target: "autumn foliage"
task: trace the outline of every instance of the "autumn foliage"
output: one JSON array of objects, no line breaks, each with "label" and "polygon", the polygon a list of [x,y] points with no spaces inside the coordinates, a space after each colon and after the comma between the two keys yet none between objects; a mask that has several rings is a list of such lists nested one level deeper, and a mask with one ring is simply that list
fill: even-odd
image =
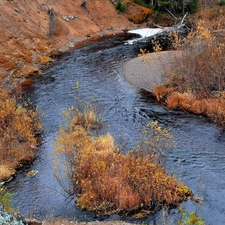
[{"label": "autumn foliage", "polygon": [[175,58],[172,62],[173,65],[170,70],[165,71],[166,80],[167,85],[155,88],[155,94],[158,100],[164,103],[168,108],[175,109],[181,109],[198,114],[203,114],[210,118],[222,127],[225,127],[225,102],[224,98],[225,88],[225,63],[224,65],[225,58],[224,51],[225,53],[224,31],[221,30],[222,23],[221,22],[220,17],[224,18],[224,14],[215,20],[218,24],[208,24],[207,21],[201,20],[200,19],[195,29],[190,32],[185,42],[181,43],[178,41],[174,43],[174,48],[182,50],[180,56]]},{"label": "autumn foliage", "polygon": [[37,135],[39,134],[41,126],[40,119],[37,109],[32,109],[30,102],[24,103],[19,103],[18,99],[7,91],[7,90],[2,87],[0,89],[0,169],[0,180],[7,179],[14,173],[16,168],[19,167],[21,162],[27,161],[31,161],[34,157],[37,144]]},{"label": "autumn foliage", "polygon": [[[144,209],[146,213],[151,213],[163,206],[173,207],[192,194],[189,188],[176,180],[175,177],[167,175],[165,170],[162,166],[164,150],[168,147],[174,146],[171,135],[168,130],[161,128],[157,122],[153,122],[145,127],[141,140],[136,148],[125,154],[116,145],[113,138],[110,134],[94,135],[93,130],[99,121],[99,116],[88,111],[86,109],[82,112],[72,107],[63,112],[66,123],[60,128],[60,132],[56,142],[56,148],[55,152],[56,160],[56,177],[62,185],[65,175],[69,178],[70,184],[67,190],[70,194],[76,196],[77,200],[76,203],[82,209],[92,211],[98,214],[109,215],[115,213],[122,215],[129,215]],[[59,171],[63,168],[67,169],[60,175]],[[61,158],[64,166],[59,162]]]}]

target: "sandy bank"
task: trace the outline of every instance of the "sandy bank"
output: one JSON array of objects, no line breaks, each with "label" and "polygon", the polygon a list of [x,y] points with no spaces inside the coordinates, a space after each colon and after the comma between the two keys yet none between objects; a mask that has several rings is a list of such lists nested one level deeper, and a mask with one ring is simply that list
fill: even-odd
[{"label": "sandy bank", "polygon": [[126,81],[132,85],[138,88],[147,90],[148,91],[153,92],[154,88],[155,87],[161,85],[165,82],[165,79],[163,75],[169,70],[171,69],[173,60],[176,60],[180,53],[177,51],[167,51],[165,52],[158,52],[147,54],[144,55],[133,59],[125,63],[122,70],[122,74],[124,75]]}]

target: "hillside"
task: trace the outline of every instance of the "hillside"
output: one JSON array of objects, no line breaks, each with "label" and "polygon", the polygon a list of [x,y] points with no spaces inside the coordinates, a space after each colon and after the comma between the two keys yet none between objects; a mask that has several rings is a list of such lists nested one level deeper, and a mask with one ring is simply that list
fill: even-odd
[{"label": "hillside", "polygon": [[17,86],[23,80],[21,78],[40,69],[41,65],[47,64],[51,60],[48,56],[53,56],[72,48],[78,44],[89,41],[92,39],[96,39],[101,36],[120,32],[124,29],[134,29],[138,26],[130,22],[125,15],[117,11],[111,0],[97,0],[93,1],[73,0],[62,1],[58,0],[48,0],[44,1],[40,0],[35,1],[23,0],[0,0],[0,42],[1,46],[0,51],[0,76],[1,82],[8,87],[12,87],[12,83]]}]

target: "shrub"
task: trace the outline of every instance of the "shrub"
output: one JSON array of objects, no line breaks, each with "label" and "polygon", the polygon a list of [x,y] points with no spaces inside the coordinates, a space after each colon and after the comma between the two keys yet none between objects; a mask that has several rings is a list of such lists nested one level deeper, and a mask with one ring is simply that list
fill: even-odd
[{"label": "shrub", "polygon": [[205,225],[205,224],[201,217],[197,217],[195,212],[192,212],[189,214],[183,211],[182,207],[179,207],[179,211],[181,215],[181,219],[178,222],[179,225]]},{"label": "shrub", "polygon": [[[170,84],[168,91],[164,89],[164,94],[161,93],[159,88],[155,88],[155,93],[160,101],[164,100],[169,108],[178,109],[182,109],[199,114],[204,114],[221,126],[225,128],[225,113],[224,102],[225,82],[225,64],[224,66],[225,57],[224,53],[225,49],[225,45],[224,40],[219,33],[210,31],[212,30],[206,24],[202,19],[198,24],[197,29],[190,32],[185,42],[179,42],[178,38],[173,47],[176,49],[182,49],[181,53],[172,63],[172,69],[165,71],[166,82]],[[216,27],[220,27],[219,22]],[[212,103],[213,109],[211,106]]]},{"label": "shrub", "polygon": [[127,9],[127,7],[124,2],[123,2],[119,0],[118,2],[117,0],[116,6],[115,4],[116,9],[120,11],[121,12],[125,12]]},{"label": "shrub", "polygon": [[187,11],[191,13],[193,13],[197,12],[200,7],[200,4],[198,0],[192,0],[187,2],[187,6],[185,7],[187,7]]},{"label": "shrub", "polygon": [[[70,108],[63,112],[66,121],[65,125],[60,128],[60,132],[56,142],[56,148],[55,152],[56,160],[56,179],[63,185],[65,190],[70,194],[75,195],[77,199],[76,203],[80,208],[106,215],[117,213],[125,215],[144,209],[149,213],[164,205],[169,207],[173,207],[188,197],[192,195],[190,189],[181,183],[177,182],[175,178],[166,174],[162,164],[163,158],[163,153],[166,148],[174,145],[171,135],[168,130],[161,128],[156,121],[145,127],[142,138],[138,146],[127,154],[123,154],[121,150],[115,145],[113,137],[109,134],[95,135],[91,132],[92,128],[96,128],[96,119],[94,119],[99,117],[90,112],[86,114],[91,116],[84,120],[86,112],[74,108]],[[65,187],[64,180],[65,175],[70,179],[70,187]],[[61,165],[60,160],[61,158],[67,173],[60,171]]]},{"label": "shrub", "polygon": [[[1,86],[0,91],[0,165],[6,169],[8,168],[10,170],[14,173],[14,169],[19,166],[21,161],[29,161],[34,157],[37,144],[37,135],[39,134],[41,126],[40,120],[41,118],[38,114],[38,109],[32,109],[31,103],[29,101],[25,103],[18,103],[18,99],[3,88]],[[2,178],[0,176],[0,181]]]},{"label": "shrub", "polygon": [[209,28],[206,27],[204,21],[200,21],[196,31],[193,31],[188,35],[187,40],[183,46],[183,52],[180,58],[179,63],[183,63],[173,71],[172,79],[174,79],[175,85],[181,87],[185,90],[190,90],[195,96],[199,98],[203,98],[213,96],[215,92],[219,91],[223,91],[225,88],[225,74],[224,61],[225,57],[223,53],[225,49],[225,45],[216,38],[215,34],[211,32]]},{"label": "shrub", "polygon": [[220,0],[219,3],[220,7],[221,6],[225,5],[225,0]]}]

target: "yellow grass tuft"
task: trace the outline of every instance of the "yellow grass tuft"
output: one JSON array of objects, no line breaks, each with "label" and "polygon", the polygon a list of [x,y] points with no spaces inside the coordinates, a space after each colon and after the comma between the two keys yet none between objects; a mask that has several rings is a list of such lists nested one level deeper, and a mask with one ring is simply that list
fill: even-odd
[{"label": "yellow grass tuft", "polygon": [[48,56],[44,56],[40,57],[40,63],[43,65],[49,64],[49,63],[53,62],[52,58],[51,58]]}]

